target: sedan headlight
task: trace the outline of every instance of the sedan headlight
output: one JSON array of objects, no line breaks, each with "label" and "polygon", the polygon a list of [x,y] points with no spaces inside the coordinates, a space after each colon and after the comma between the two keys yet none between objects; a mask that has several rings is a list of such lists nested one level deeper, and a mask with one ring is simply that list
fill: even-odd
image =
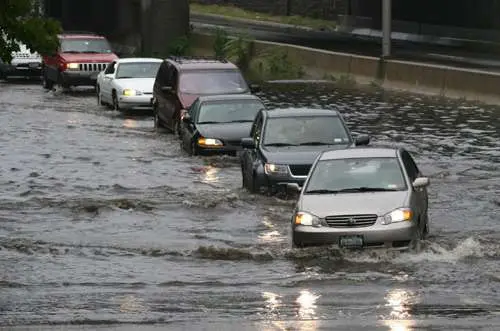
[{"label": "sedan headlight", "polygon": [[267,175],[288,175],[288,166],[286,165],[276,164],[272,164],[266,163],[264,167],[264,170]]},{"label": "sedan headlight", "polygon": [[202,137],[198,139],[198,144],[199,146],[210,147],[216,147],[223,146],[223,142],[218,139],[210,138],[206,138]]},{"label": "sedan headlight", "polygon": [[142,93],[143,92],[132,89],[124,89],[123,94],[125,96],[131,96],[142,95]]},{"label": "sedan headlight", "polygon": [[399,222],[410,221],[413,219],[413,213],[411,209],[407,208],[399,208],[383,216],[383,220],[382,223],[386,225]]},{"label": "sedan headlight", "polygon": [[304,212],[297,212],[294,217],[294,224],[296,225],[309,226],[321,226],[321,220],[316,216],[310,213]]}]

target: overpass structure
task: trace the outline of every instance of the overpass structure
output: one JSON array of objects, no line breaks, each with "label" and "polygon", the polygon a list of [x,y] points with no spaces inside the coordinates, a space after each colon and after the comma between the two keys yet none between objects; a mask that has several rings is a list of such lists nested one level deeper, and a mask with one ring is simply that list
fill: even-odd
[{"label": "overpass structure", "polygon": [[189,29],[189,12],[188,1],[173,0],[43,0],[43,8],[45,15],[59,20],[66,31],[89,31],[105,35],[115,44],[128,45],[142,53],[149,54],[160,54],[165,52],[169,44],[177,37],[186,33]]}]

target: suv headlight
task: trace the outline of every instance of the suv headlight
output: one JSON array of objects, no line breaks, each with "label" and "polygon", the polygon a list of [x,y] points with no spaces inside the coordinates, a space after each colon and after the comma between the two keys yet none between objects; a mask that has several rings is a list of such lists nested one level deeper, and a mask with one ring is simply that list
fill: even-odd
[{"label": "suv headlight", "polygon": [[266,163],[264,167],[264,170],[267,175],[288,175],[288,166],[286,165],[276,164],[272,164]]},{"label": "suv headlight", "polygon": [[386,225],[399,222],[410,221],[413,219],[413,213],[411,209],[407,208],[398,208],[383,216],[383,219],[382,223]]},{"label": "suv headlight", "polygon": [[67,69],[79,69],[79,63],[67,63],[66,66]]},{"label": "suv headlight", "polygon": [[309,226],[320,226],[321,224],[321,220],[316,216],[312,214],[305,212],[297,212],[294,217],[294,224],[296,225]]},{"label": "suv headlight", "polygon": [[142,93],[143,92],[132,89],[124,89],[123,94],[125,96],[131,96],[142,95]]}]

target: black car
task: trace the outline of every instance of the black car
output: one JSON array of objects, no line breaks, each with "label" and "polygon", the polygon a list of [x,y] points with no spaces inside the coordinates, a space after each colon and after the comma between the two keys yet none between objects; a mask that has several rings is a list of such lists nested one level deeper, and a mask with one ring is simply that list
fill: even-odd
[{"label": "black car", "polygon": [[241,150],[241,139],[245,137],[250,137],[250,133],[251,127],[256,115],[261,109],[265,109],[265,106],[257,96],[249,94],[235,94],[231,95],[222,95],[204,96],[197,98],[187,112],[182,115],[181,136],[181,144],[182,148],[192,155],[202,155],[225,154],[236,155],[237,151]]},{"label": "black car", "polygon": [[258,113],[252,126],[250,138],[243,138],[241,144],[244,149],[240,156],[243,186],[253,193],[258,193],[262,188],[266,188],[270,193],[274,193],[279,186],[289,183],[295,183],[302,186],[316,157],[325,149],[344,149],[359,145],[367,145],[370,141],[369,136],[363,135],[354,140],[340,113],[334,110],[291,108],[289,109],[263,110]]}]

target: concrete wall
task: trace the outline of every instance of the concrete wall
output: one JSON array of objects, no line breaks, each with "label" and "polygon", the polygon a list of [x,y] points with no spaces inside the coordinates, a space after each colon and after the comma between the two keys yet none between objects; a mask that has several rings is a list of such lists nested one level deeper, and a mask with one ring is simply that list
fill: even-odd
[{"label": "concrete wall", "polygon": [[338,15],[346,14],[348,0],[191,0],[190,3],[229,5],[233,5],[245,9],[254,11],[279,15],[295,15],[306,16],[325,19],[336,20]]},{"label": "concrete wall", "polygon": [[[261,41],[255,41],[254,47],[256,54],[271,50],[276,51],[281,50],[286,51],[288,55],[294,62],[303,66],[309,79],[325,79],[326,74],[338,77],[348,75],[359,83],[364,84],[376,83],[385,88],[456,98],[463,98],[495,103],[500,102],[500,73],[466,69],[444,66],[393,60],[384,62],[375,57],[360,56],[346,53],[340,53],[284,44]],[[207,53],[212,53],[214,37],[209,35],[194,34],[193,42],[198,51],[203,50]]]}]

